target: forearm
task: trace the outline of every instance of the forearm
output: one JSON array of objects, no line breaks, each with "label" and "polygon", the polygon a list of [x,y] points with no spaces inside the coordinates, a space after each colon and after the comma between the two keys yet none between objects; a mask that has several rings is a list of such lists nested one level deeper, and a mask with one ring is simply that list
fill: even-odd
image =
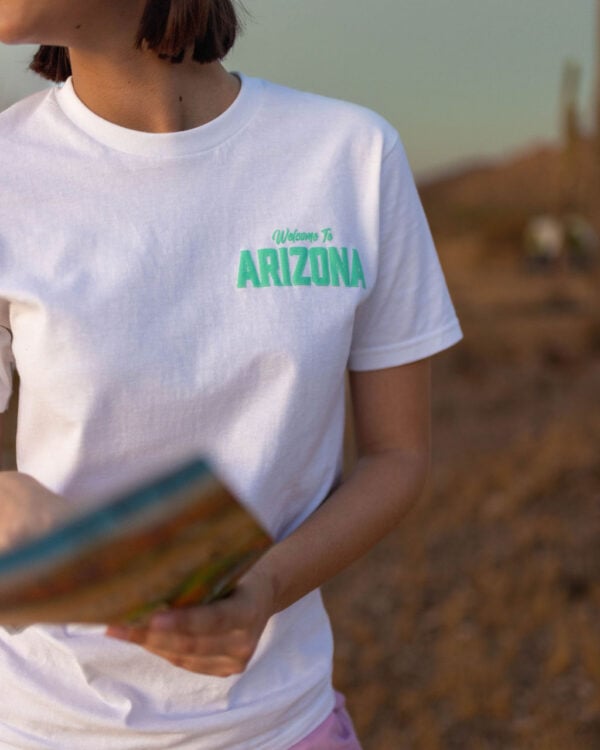
[{"label": "forearm", "polygon": [[26,474],[11,470],[9,471],[0,471],[0,551],[6,550],[18,543],[50,528],[68,516],[70,509],[66,500],[47,489],[32,477]]},{"label": "forearm", "polygon": [[352,475],[291,535],[271,548],[254,567],[253,574],[262,576],[273,590],[275,612],[287,607],[337,574],[363,555],[395,527],[422,493],[428,471],[429,457],[418,453],[412,455],[399,450],[391,450],[361,458]]}]

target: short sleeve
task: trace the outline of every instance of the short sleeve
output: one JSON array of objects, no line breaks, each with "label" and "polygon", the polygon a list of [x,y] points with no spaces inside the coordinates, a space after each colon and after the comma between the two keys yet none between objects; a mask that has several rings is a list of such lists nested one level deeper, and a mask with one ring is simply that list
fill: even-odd
[{"label": "short sleeve", "polygon": [[380,369],[413,362],[436,353],[458,342],[463,336],[452,304],[430,231],[402,143],[398,138],[381,163],[379,218],[379,243],[376,276],[372,289],[357,309],[348,366],[352,370]]},{"label": "short sleeve", "polygon": [[2,316],[2,304],[0,300],[0,413],[6,410],[11,395],[12,387],[13,358],[11,345],[12,341],[12,337],[10,331],[7,326],[8,321],[5,321]]}]

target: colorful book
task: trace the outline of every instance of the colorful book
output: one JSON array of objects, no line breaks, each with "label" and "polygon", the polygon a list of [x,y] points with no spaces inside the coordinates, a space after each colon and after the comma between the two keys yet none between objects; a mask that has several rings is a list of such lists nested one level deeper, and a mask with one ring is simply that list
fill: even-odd
[{"label": "colorful book", "polygon": [[76,516],[47,532],[0,555],[0,625],[21,626],[37,623],[106,623],[141,622],[156,610],[207,603],[230,593],[238,580],[272,543],[270,537],[203,460],[194,460],[146,484]]}]

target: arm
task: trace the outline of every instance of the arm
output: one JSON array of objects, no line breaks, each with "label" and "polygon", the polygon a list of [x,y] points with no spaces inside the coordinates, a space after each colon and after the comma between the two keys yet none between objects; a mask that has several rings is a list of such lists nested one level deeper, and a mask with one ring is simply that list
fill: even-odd
[{"label": "arm", "polygon": [[63,498],[51,492],[29,475],[15,471],[2,471],[2,461],[4,454],[7,425],[6,415],[0,412],[0,552],[8,549],[23,539],[48,529],[68,513],[68,506]]},{"label": "arm", "polygon": [[285,608],[341,571],[363,555],[397,525],[408,509],[421,495],[429,465],[429,361],[422,361],[411,365],[376,371],[351,373],[350,379],[355,418],[358,459],[355,469],[346,482],[292,535],[274,547],[259,562],[256,567],[272,582],[275,612]]},{"label": "arm", "polygon": [[272,547],[241,581],[232,597],[207,606],[163,613],[154,617],[147,628],[109,628],[107,634],[137,643],[177,665],[193,671],[224,676],[243,671],[255,649],[259,638],[270,616],[287,607],[332,577],[364,554],[396,525],[422,492],[428,471],[430,448],[430,367],[428,359],[413,364],[376,371],[351,373],[351,384],[359,459],[353,473],[306,522],[287,538]]}]

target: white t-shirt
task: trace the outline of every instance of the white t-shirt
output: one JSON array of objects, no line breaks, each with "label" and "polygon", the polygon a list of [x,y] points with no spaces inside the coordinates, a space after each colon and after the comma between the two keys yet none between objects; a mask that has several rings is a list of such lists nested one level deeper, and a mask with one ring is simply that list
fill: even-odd
[{"label": "white t-shirt", "polygon": [[[10,360],[15,362],[21,377],[17,450],[19,468],[74,502],[98,502],[112,492],[199,453],[208,457],[232,488],[277,539],[289,534],[320,504],[340,475],[345,371],[385,368],[421,359],[455,343],[461,335],[403,149],[395,130],[378,115],[359,107],[242,76],[242,90],[233,105],[217,119],[194,130],[167,134],[140,133],[104,121],[85,107],[70,85],[29,97],[0,116],[0,411],[10,395]],[[333,708],[331,632],[318,591],[271,619],[247,670],[240,676],[213,678],[183,671],[133,645],[105,638],[102,626],[36,626],[12,636],[0,629],[0,748],[79,748],[226,750],[283,750],[311,732]]]}]

